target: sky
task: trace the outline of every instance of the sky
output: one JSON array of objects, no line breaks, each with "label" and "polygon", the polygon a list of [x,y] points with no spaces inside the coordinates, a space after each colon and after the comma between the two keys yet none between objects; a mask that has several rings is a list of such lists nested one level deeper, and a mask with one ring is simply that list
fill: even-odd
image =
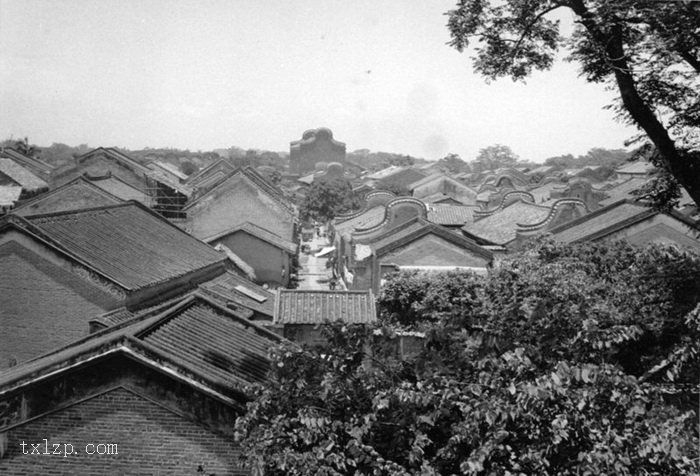
[{"label": "sky", "polygon": [[72,145],[115,146],[130,149],[169,147],[202,151],[230,147],[284,151],[308,129],[328,126],[349,151],[360,149],[407,154],[432,160],[454,152],[467,161],[475,158],[480,149],[496,144],[508,145],[520,158],[541,162],[548,157],[570,153],[579,156],[594,147],[619,148],[635,131],[615,121],[612,112],[602,108],[611,102],[613,93],[578,77],[577,65],[559,61],[551,71],[534,73],[525,83],[504,79],[489,83],[472,71],[470,55],[450,48],[445,12],[454,6],[455,1],[371,0],[0,0],[0,139],[28,137],[31,143],[46,146],[56,142]]}]

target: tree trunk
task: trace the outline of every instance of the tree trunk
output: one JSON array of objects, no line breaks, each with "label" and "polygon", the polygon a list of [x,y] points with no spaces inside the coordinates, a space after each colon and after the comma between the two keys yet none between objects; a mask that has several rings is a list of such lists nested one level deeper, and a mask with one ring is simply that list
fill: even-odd
[{"label": "tree trunk", "polygon": [[581,0],[572,0],[570,4],[573,11],[580,17],[580,21],[598,44],[604,50],[613,73],[625,108],[637,125],[641,128],[656,147],[666,168],[686,190],[700,208],[700,163],[681,153],[676,147],[667,130],[656,116],[650,107],[639,94],[630,66],[627,61],[623,41],[621,25],[613,25],[608,32],[601,30],[592,14],[587,9]]}]

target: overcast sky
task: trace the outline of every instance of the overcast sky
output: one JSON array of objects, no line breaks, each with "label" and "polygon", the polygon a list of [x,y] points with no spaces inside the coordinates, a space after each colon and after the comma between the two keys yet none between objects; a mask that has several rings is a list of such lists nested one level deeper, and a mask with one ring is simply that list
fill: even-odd
[{"label": "overcast sky", "polygon": [[445,14],[454,1],[380,0],[0,0],[0,139],[28,136],[32,144],[49,145],[54,142],[131,148],[168,147],[208,150],[233,146],[283,151],[307,129],[325,126],[333,130],[335,138],[346,143],[348,151],[364,148],[436,159],[450,152],[472,160],[481,148],[498,143],[508,145],[523,158],[539,161],[563,153],[582,154],[593,147],[620,148],[633,131],[614,121],[612,113],[603,109],[613,94],[578,77],[576,64],[560,63],[550,72],[537,73],[524,84],[505,79],[490,84],[472,72],[469,56],[449,48]]}]

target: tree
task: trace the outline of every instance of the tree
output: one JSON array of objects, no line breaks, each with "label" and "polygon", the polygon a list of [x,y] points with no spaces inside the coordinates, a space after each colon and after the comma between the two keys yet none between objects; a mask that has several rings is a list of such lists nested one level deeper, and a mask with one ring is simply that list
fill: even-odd
[{"label": "tree", "polygon": [[470,167],[469,164],[462,160],[458,154],[451,153],[437,161],[436,165],[447,170],[451,174],[457,174],[470,171]]},{"label": "tree", "polygon": [[517,165],[518,157],[508,146],[497,144],[484,148],[480,149],[479,153],[474,162],[473,165],[474,170],[479,171],[494,170],[503,167],[513,167]]},{"label": "tree", "polygon": [[[566,47],[570,53],[569,60],[579,62],[583,76],[590,82],[603,83],[617,90],[620,99],[613,106],[622,118],[637,126],[653,146],[655,152],[650,158],[686,189],[696,203],[700,204],[700,90],[697,83],[700,70],[700,7],[697,2],[629,0],[556,0],[522,1],[460,0],[456,8],[447,13],[452,46],[461,51],[476,42],[474,69],[490,79],[509,76],[516,80],[526,78],[534,69],[545,70],[551,67],[560,48]],[[559,23],[550,16],[556,9],[568,9],[575,17],[575,29],[569,38],[561,37]]]},{"label": "tree", "polygon": [[34,157],[38,154],[39,150],[37,146],[29,143],[28,138],[26,137],[23,139],[19,139],[14,142],[14,148],[19,152],[29,157]]},{"label": "tree", "polygon": [[335,178],[327,180],[317,180],[312,183],[300,208],[300,213],[302,220],[307,220],[310,218],[320,221],[329,221],[337,215],[351,210],[360,206],[359,198],[353,192],[350,182],[342,178]]},{"label": "tree", "polygon": [[410,196],[411,192],[408,187],[404,183],[390,177],[386,180],[382,180],[378,186],[379,189],[392,192],[397,196]]},{"label": "tree", "polygon": [[197,167],[192,161],[188,160],[184,160],[180,165],[180,169],[184,174],[189,176],[190,175],[194,174],[198,169]]},{"label": "tree", "polygon": [[700,285],[696,283],[700,268],[700,256],[668,247],[634,248],[628,245],[560,245],[543,240],[520,254],[505,259],[489,278],[447,273],[427,287],[425,277],[415,273],[393,275],[379,300],[380,314],[392,325],[398,321],[426,333],[424,349],[416,356],[399,359],[394,351],[397,334],[385,324],[373,329],[338,324],[327,327],[328,345],[310,350],[287,345],[273,352],[270,381],[255,388],[247,414],[237,420],[236,429],[248,462],[269,474],[324,474],[613,475],[689,475],[698,473],[696,400],[689,402],[687,382],[697,386],[700,346]]}]

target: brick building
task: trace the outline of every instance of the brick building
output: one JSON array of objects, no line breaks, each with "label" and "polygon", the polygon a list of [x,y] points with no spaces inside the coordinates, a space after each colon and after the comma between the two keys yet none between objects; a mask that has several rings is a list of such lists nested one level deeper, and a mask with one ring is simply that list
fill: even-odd
[{"label": "brick building", "polygon": [[[238,460],[239,453],[233,440],[233,421],[245,410],[246,386],[264,379],[268,368],[267,350],[281,341],[280,337],[250,322],[244,317],[201,294],[195,294],[159,313],[144,313],[0,375],[0,407],[5,410],[0,416],[0,474],[118,474],[219,475],[248,474]],[[23,454],[21,442],[40,443],[45,438],[53,451],[53,443],[70,444],[77,453],[64,456]],[[97,444],[110,445],[111,454],[86,454],[98,450]]]},{"label": "brick building", "polygon": [[287,339],[310,345],[326,343],[320,327],[323,323],[340,322],[347,324],[373,324],[377,323],[376,304],[372,290],[352,291],[308,290],[293,290],[279,289],[277,293],[273,324]]},{"label": "brick building", "polygon": [[308,130],[304,132],[301,139],[290,143],[290,172],[297,175],[304,175],[315,170],[317,164],[335,162],[344,165],[346,157],[346,147],[345,143],[337,141],[333,138],[333,134],[330,129],[322,127],[317,129]]},{"label": "brick building", "polygon": [[689,249],[700,250],[700,231],[694,221],[675,211],[666,213],[658,211],[631,200],[621,200],[582,217],[567,222],[551,229],[550,232],[554,240],[569,243],[588,241],[601,241],[624,240],[636,245],[642,246],[654,243],[670,244]]},{"label": "brick building", "polygon": [[465,236],[484,246],[497,246],[509,249],[515,249],[534,236],[543,234],[555,226],[586,214],[588,210],[584,202],[574,198],[564,198],[549,202],[545,205],[535,203],[535,198],[527,192],[521,191],[512,191],[504,194],[499,204],[490,210],[474,211],[474,221],[462,227],[462,231]]},{"label": "brick building", "polygon": [[26,202],[15,208],[14,213],[21,216],[50,213],[81,209],[112,205],[123,203],[122,199],[106,191],[92,182],[81,176],[57,188]]},{"label": "brick building", "polygon": [[134,202],[108,206],[23,217],[12,214],[0,219],[0,339],[0,364],[3,369],[12,361],[23,361],[65,344],[88,333],[88,318],[122,306],[132,307],[180,293],[223,273],[227,265],[227,257],[180,230],[158,215]]},{"label": "brick building", "polygon": [[408,187],[412,195],[429,203],[450,201],[448,202],[465,205],[476,205],[477,192],[466,185],[452,178],[441,173],[437,173],[424,178],[410,184]]},{"label": "brick building", "polygon": [[150,168],[131,157],[116,149],[100,147],[78,157],[73,162],[55,170],[52,176],[52,187],[57,187],[66,183],[81,175],[96,180],[114,177],[138,190],[148,197],[150,202],[148,206],[164,216],[171,218],[183,218],[182,209],[192,193],[191,189],[186,185],[172,179],[169,174],[157,167]]},{"label": "brick building", "polygon": [[[385,191],[369,194],[366,206],[362,212],[350,216],[344,221],[335,225],[335,240],[337,272],[344,280],[349,289],[370,289],[377,293],[381,286],[382,277],[387,273],[408,267],[425,267],[433,269],[466,269],[481,273],[489,266],[493,258],[492,253],[454,231],[428,220],[431,207],[420,200],[410,197],[391,198]],[[432,210],[432,219],[442,218],[450,221],[461,216]],[[461,215],[465,219],[469,218],[465,215]]]},{"label": "brick building", "polygon": [[254,268],[257,282],[286,286],[289,281],[293,259],[297,251],[297,215],[295,206],[277,189],[251,167],[235,169],[228,177],[188,204],[185,210],[187,214],[186,229],[195,236],[214,245],[221,243]]},{"label": "brick building", "polygon": [[298,245],[293,241],[281,237],[250,222],[245,222],[215,235],[204,238],[204,241],[214,246],[221,244],[231,250],[254,269],[255,279],[258,283],[271,285],[275,287],[284,286],[289,284],[294,259],[298,251]]}]

